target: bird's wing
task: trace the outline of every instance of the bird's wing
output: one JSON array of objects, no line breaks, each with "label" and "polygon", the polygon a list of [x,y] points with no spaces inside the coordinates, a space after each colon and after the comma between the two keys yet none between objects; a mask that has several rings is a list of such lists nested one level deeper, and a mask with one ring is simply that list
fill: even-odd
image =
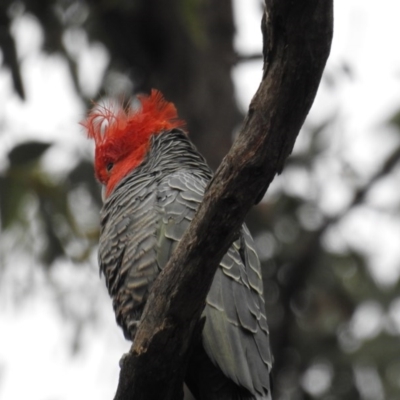
[{"label": "bird's wing", "polygon": [[128,181],[109,198],[104,204],[101,216],[101,233],[99,245],[99,257],[100,271],[104,273],[107,287],[112,299],[117,322],[122,328],[126,338],[133,340],[150,287],[160,271],[156,259],[156,232],[158,228],[159,214],[157,210],[156,182],[150,179],[147,174]]},{"label": "bird's wing", "polygon": [[[258,399],[270,399],[270,373],[272,361],[269,344],[269,337],[262,294],[262,282],[259,260],[255,250],[254,242],[244,224],[239,239],[232,244],[217,270],[209,293],[207,297],[204,313],[206,320],[203,332],[203,346],[211,361],[221,369],[233,382],[247,389]],[[180,171],[166,177],[158,186],[158,203],[162,216],[157,243],[157,259],[161,269],[165,266],[174,248],[189,225],[203,197],[207,181],[186,171]]]}]

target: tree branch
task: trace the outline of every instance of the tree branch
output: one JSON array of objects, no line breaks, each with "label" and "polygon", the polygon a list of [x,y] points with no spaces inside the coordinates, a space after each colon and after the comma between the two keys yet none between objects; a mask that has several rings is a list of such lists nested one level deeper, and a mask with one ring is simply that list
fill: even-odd
[{"label": "tree branch", "polygon": [[363,204],[372,187],[383,177],[387,176],[396,166],[400,161],[400,145],[390,154],[381,167],[370,179],[365,185],[354,191],[352,199],[346,208],[335,216],[327,217],[321,226],[314,232],[312,232],[302,251],[298,255],[295,262],[290,268],[289,278],[281,288],[281,301],[284,311],[284,318],[278,329],[280,333],[274,344],[275,376],[279,376],[279,372],[285,368],[285,351],[290,345],[290,332],[296,321],[296,317],[292,311],[292,301],[296,294],[300,293],[304,290],[307,280],[315,269],[318,258],[321,253],[321,240],[326,232],[334,225],[338,223],[356,207]]},{"label": "tree branch", "polygon": [[203,201],[188,230],[183,237],[169,262],[154,284],[148,299],[136,337],[130,352],[122,366],[116,400],[141,399],[176,399],[182,397],[182,385],[188,353],[193,336],[199,333],[199,321],[212,280],[220,261],[237,235],[246,214],[253,204],[261,199],[276,174],[281,172],[285,161],[292,150],[296,138],[315,97],[325,63],[329,54],[332,35],[332,0],[303,0],[299,1],[279,0],[266,0],[266,10],[262,21],[264,66],[263,80],[253,99],[239,135],[232,148],[221,164],[207,190]]}]

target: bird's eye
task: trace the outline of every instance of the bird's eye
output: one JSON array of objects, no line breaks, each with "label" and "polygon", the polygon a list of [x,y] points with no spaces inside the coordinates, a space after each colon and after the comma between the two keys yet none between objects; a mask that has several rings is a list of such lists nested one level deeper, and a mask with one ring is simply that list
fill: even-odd
[{"label": "bird's eye", "polygon": [[108,163],[106,167],[107,172],[110,172],[112,169],[114,165],[113,163]]}]

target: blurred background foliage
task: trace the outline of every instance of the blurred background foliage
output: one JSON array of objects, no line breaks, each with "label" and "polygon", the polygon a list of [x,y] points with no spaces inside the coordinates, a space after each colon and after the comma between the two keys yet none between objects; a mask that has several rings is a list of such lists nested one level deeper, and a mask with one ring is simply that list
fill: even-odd
[{"label": "blurred background foliage", "polygon": [[[400,149],[397,135],[400,128],[400,112],[387,121],[392,133],[387,150],[378,152],[375,165],[366,169],[346,155],[343,131],[345,117],[338,103],[330,114],[306,123],[295,149],[281,177],[277,178],[264,200],[251,211],[248,220],[262,261],[267,311],[275,360],[274,374],[276,399],[400,399],[400,285],[397,272],[385,281],[379,278],[380,263],[389,263],[379,253],[387,241],[395,240],[400,228],[399,212],[400,198],[392,188],[398,187]],[[66,63],[82,116],[93,100],[111,97],[125,100],[137,93],[156,87],[176,104],[182,118],[186,120],[193,140],[215,169],[226,153],[245,112],[238,106],[232,74],[234,66],[257,60],[262,54],[239,54],[234,47],[235,24],[231,0],[185,0],[85,0],[2,0],[0,7],[0,42],[3,73],[10,74],[13,90],[22,102],[29,101],[23,70],[23,61],[17,52],[15,26],[22,18],[32,19],[42,28],[41,52],[61,58]],[[97,277],[84,271],[96,270],[96,245],[98,237],[98,214],[101,207],[100,190],[94,179],[89,148],[74,153],[67,167],[56,173],[42,160],[56,144],[39,136],[9,144],[1,164],[0,189],[1,239],[0,291],[6,287],[16,304],[34,296],[39,284],[34,271],[41,269],[48,288],[56,293],[55,299],[65,324],[73,327],[69,343],[75,352],[81,349],[81,334],[88,325],[96,324],[105,304],[91,281]],[[85,52],[92,45],[104,51],[105,67],[97,84],[89,84],[83,72]],[[358,78],[344,61],[340,67],[326,71],[321,84],[331,98],[342,82]],[[10,271],[16,263],[26,263],[28,273],[18,280]],[[0,119],[0,135],[6,135],[9,128]],[[393,255],[393,266],[400,263],[398,252]],[[388,193],[383,202],[379,196],[382,191]],[[388,221],[389,228],[382,228],[382,221]]]}]

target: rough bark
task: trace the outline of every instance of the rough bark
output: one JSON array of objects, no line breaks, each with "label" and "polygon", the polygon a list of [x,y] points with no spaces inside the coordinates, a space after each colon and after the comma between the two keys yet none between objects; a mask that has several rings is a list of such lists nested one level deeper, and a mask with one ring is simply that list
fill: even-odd
[{"label": "rough bark", "polygon": [[281,171],[315,97],[322,73],[329,53],[332,35],[332,0],[306,0],[293,2],[289,0],[266,0],[266,9],[262,24],[264,40],[264,72],[262,82],[252,101],[238,138],[218,169],[206,192],[205,197],[189,229],[185,234],[168,264],[155,283],[150,294],[135,341],[122,367],[116,400],[141,399],[176,399],[181,397],[185,363],[193,335],[199,325],[199,320],[212,279],[218,264],[237,234],[246,214],[252,205],[261,199],[275,175]]}]

